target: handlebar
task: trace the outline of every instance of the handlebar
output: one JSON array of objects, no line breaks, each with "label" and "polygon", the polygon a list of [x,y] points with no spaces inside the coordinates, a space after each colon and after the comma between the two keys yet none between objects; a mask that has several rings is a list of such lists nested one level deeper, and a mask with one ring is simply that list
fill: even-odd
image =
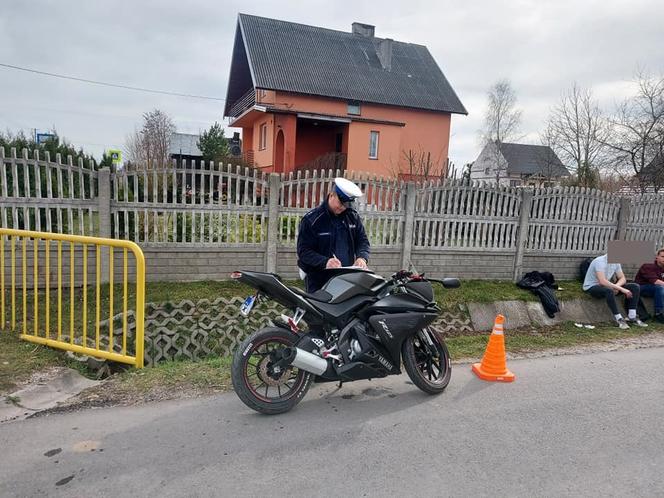
[{"label": "handlebar", "polygon": [[395,284],[397,285],[415,281],[421,281],[425,280],[431,282],[435,282],[440,284],[445,288],[457,288],[461,286],[460,279],[447,277],[449,278],[438,279],[427,277],[426,278],[424,273],[420,274],[417,274],[407,270],[401,270],[393,274],[389,283]]}]

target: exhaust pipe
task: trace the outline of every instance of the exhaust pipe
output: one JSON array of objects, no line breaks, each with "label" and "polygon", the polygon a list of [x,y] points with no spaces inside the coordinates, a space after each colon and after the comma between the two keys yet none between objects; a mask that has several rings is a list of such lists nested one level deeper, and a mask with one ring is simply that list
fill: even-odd
[{"label": "exhaust pipe", "polygon": [[316,375],[322,375],[328,368],[328,361],[320,357],[299,348],[293,347],[295,348],[285,348],[282,353],[282,357],[287,365],[292,365],[300,369]]}]

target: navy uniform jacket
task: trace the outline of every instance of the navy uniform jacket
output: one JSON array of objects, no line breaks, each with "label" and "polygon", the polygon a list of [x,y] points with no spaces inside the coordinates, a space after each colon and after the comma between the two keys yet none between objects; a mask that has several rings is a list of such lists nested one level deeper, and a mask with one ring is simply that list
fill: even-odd
[{"label": "navy uniform jacket", "polygon": [[327,261],[334,255],[341,260],[343,266],[349,266],[353,264],[356,258],[360,257],[368,261],[370,252],[370,245],[360,217],[356,211],[349,207],[337,217],[329,209],[326,199],[321,205],[308,212],[302,219],[300,223],[297,244],[298,265],[307,275],[306,282],[307,292],[313,292],[321,288],[328,281],[324,271]]}]

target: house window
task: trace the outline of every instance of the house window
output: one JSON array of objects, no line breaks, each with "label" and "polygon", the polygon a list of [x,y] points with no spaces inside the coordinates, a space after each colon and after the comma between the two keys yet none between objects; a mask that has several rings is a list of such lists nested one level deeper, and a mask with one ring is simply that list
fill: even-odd
[{"label": "house window", "polygon": [[485,175],[489,175],[491,171],[489,167],[487,167],[486,169],[485,167],[484,173]]},{"label": "house window", "polygon": [[510,187],[516,187],[520,185],[521,184],[520,180],[510,180]]},{"label": "house window", "polygon": [[378,159],[378,152],[379,132],[377,131],[370,131],[369,156],[370,159]]},{"label": "house window", "polygon": [[264,123],[260,125],[259,132],[259,150],[263,150],[266,148],[267,138],[267,123]]},{"label": "house window", "polygon": [[348,102],[347,109],[347,113],[353,115],[360,115],[361,113],[361,107],[359,102]]}]

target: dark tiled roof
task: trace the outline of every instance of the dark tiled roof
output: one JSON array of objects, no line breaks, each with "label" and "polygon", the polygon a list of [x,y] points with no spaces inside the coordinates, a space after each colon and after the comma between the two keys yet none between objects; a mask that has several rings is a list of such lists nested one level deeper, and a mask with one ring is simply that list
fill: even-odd
[{"label": "dark tiled roof", "polygon": [[641,170],[637,175],[637,176],[645,178],[651,181],[664,181],[664,154],[657,154],[650,163]]},{"label": "dark tiled roof", "polygon": [[556,177],[569,176],[569,172],[549,146],[521,144],[507,143],[500,144],[500,150],[508,164],[508,172],[511,174],[539,174]]},{"label": "dark tiled roof", "polygon": [[239,14],[233,57],[226,110],[247,90],[247,77],[239,74],[249,66],[254,87],[359,101],[463,114],[467,112],[442,72],[425,46],[393,41],[391,70],[384,69],[378,57],[379,48],[383,39],[243,14]]}]

